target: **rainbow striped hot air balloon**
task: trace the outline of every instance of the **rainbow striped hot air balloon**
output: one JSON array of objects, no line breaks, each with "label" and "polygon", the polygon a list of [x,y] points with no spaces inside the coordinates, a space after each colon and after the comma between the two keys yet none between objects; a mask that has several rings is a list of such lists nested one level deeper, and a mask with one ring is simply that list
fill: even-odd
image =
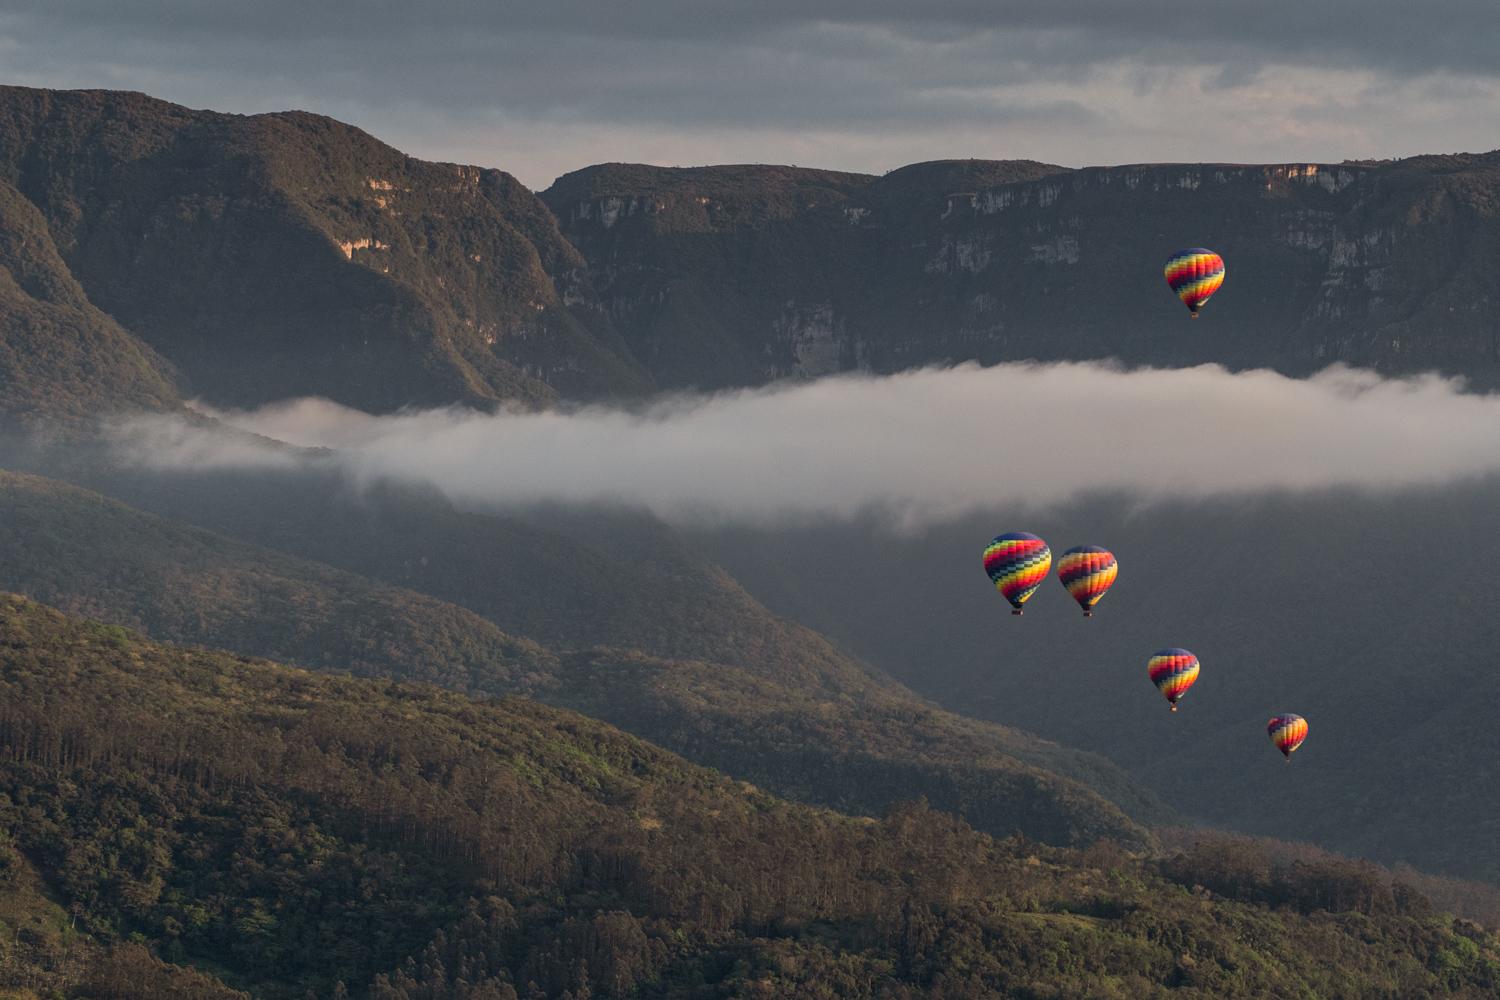
[{"label": "rainbow striped hot air balloon", "polygon": [[1272,743],[1284,754],[1289,764],[1291,754],[1303,743],[1308,733],[1308,724],[1301,716],[1293,714],[1281,714],[1270,719],[1266,727]]},{"label": "rainbow striped hot air balloon", "polygon": [[1118,570],[1117,561],[1109,551],[1097,546],[1082,546],[1067,550],[1058,561],[1058,574],[1063,585],[1082,608],[1084,616],[1092,617],[1094,606],[1115,581]]},{"label": "rainbow striped hot air balloon", "polygon": [[1168,701],[1174,713],[1177,709],[1177,702],[1197,680],[1200,670],[1200,662],[1194,654],[1182,648],[1167,648],[1157,652],[1148,661],[1148,675],[1153,683]]},{"label": "rainbow striped hot air balloon", "polygon": [[1199,309],[1222,285],[1225,273],[1225,266],[1221,257],[1215,252],[1202,248],[1193,248],[1178,251],[1165,263],[1164,272],[1168,284],[1188,308],[1192,317],[1197,318]]},{"label": "rainbow striped hot air balloon", "polygon": [[1052,563],[1051,550],[1039,536],[1023,532],[1010,532],[995,537],[984,550],[983,559],[986,572],[996,588],[1012,606],[1014,615],[1022,614],[1023,605],[1029,599],[1049,573]]}]

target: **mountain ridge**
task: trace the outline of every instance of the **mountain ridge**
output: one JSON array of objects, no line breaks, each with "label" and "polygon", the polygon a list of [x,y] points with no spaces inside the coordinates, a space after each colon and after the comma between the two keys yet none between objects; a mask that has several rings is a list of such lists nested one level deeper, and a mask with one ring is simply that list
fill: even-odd
[{"label": "mountain ridge", "polygon": [[[664,389],[737,387],[845,371],[887,372],[954,362],[1115,358],[1127,364],[1268,367],[1299,376],[1339,362],[1396,375],[1431,370],[1467,377],[1478,389],[1500,385],[1500,341],[1493,323],[1500,288],[1500,154],[1452,154],[1330,164],[1155,164],[1070,168],[1030,161],[932,160],[873,175],[768,164],[673,168],[617,163],[580,168],[535,195],[503,170],[416,160],[358,129],[306,111],[240,116],[191,110],[133,93],[0,88],[0,180],[41,217],[59,261],[88,299],[86,346],[59,371],[19,372],[23,381],[76,379],[79,369],[135,374],[84,407],[170,405],[183,395],[240,408],[308,394],[383,413],[407,406],[546,406],[560,400],[628,400]],[[1182,245],[1212,245],[1229,263],[1225,286],[1192,329],[1159,278],[1160,260]],[[30,413],[36,404],[0,399],[7,411]]]},{"label": "mountain ridge", "polygon": [[[1500,383],[1500,347],[1491,330],[1500,290],[1490,265],[1500,260],[1500,153],[1416,157],[1381,164],[1135,165],[1070,169],[1002,162],[956,161],[938,188],[898,191],[902,171],[832,187],[819,172],[767,168],[771,193],[793,185],[802,202],[774,193],[746,202],[744,170],[601,167],[566,175],[541,195],[592,266],[595,287],[627,342],[663,385],[709,389],[854,370],[886,373],[933,363],[1105,359],[1172,367],[1211,362],[1304,375],[1338,361],[1397,375],[1428,370],[1464,375],[1482,388]],[[1160,278],[1160,262],[1183,245],[1210,245],[1229,263],[1225,287],[1192,329]],[[1010,170],[1014,176],[965,176]]]},{"label": "mountain ridge", "polygon": [[582,263],[529,191],[502,171],[414,160],[350,126],[305,111],[241,116],[192,111],[146,97],[105,91],[52,92],[0,87],[0,173],[42,212],[69,267],[95,304],[174,362],[193,391],[221,404],[247,405],[292,395],[321,394],[366,409],[386,410],[413,403],[491,405],[502,399],[534,405],[556,398],[542,371],[566,387],[645,387],[650,381],[575,317],[562,299],[586,293],[566,283]]}]

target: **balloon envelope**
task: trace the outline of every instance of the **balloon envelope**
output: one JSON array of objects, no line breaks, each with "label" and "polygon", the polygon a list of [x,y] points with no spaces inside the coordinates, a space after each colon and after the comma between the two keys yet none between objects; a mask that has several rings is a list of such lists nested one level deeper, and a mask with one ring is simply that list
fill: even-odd
[{"label": "balloon envelope", "polygon": [[1111,552],[1098,546],[1081,546],[1067,550],[1058,561],[1059,579],[1087,616],[1091,616],[1095,605],[1115,581],[1118,570],[1117,561]]},{"label": "balloon envelope", "polygon": [[1222,285],[1225,274],[1224,262],[1218,254],[1204,248],[1191,248],[1179,251],[1166,262],[1164,271],[1167,282],[1195,317],[1201,307]]},{"label": "balloon envelope", "polygon": [[995,537],[984,550],[983,559],[986,572],[996,588],[1018,613],[1050,572],[1052,557],[1050,549],[1040,537],[1024,532],[1011,532]]},{"label": "balloon envelope", "polygon": [[1187,650],[1179,648],[1167,648],[1157,652],[1148,660],[1148,676],[1176,711],[1177,702],[1197,680],[1200,670],[1200,663],[1197,657]]},{"label": "balloon envelope", "polygon": [[1268,734],[1272,742],[1287,758],[1303,743],[1308,733],[1308,724],[1302,717],[1294,714],[1282,714],[1269,719],[1267,726]]}]

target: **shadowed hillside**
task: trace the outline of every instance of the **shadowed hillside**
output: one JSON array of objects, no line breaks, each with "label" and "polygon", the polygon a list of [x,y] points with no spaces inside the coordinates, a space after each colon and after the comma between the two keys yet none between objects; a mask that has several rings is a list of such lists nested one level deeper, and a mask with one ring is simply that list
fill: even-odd
[{"label": "shadowed hillside", "polygon": [[502,400],[542,403],[562,392],[590,394],[637,391],[650,385],[605,327],[592,328],[566,304],[589,294],[579,275],[585,265],[535,196],[502,171],[414,160],[350,126],[301,111],[248,117],[190,110],[136,94],[99,91],[45,91],[0,87],[0,180],[27,200],[88,299],[176,366],[190,391],[224,405],[251,405],[295,395],[320,394],[366,410],[453,403],[486,406]]},{"label": "shadowed hillside", "polygon": [[[309,667],[433,683],[477,695],[525,694],[601,718],[703,763],[794,798],[878,816],[896,801],[923,797],[1001,835],[1017,831],[1053,844],[1085,844],[1104,836],[1138,844],[1148,838],[1136,821],[1161,821],[1168,811],[1101,758],[933,708],[892,682],[876,679],[807,630],[792,633],[813,644],[804,662],[795,649],[755,656],[751,628],[789,629],[744,596],[748,619],[739,625],[750,653],[730,663],[649,655],[618,634],[619,647],[555,652],[503,632],[484,617],[424,594],[161,519],[80,489],[43,478],[0,473],[0,586],[109,622],[143,629],[156,638],[281,658]],[[836,669],[818,667],[820,654]]]},{"label": "shadowed hillside", "polygon": [[119,408],[162,409],[176,404],[175,373],[166,361],[93,305],[63,263],[38,210],[11,186],[0,179],[0,417],[34,424],[42,417],[75,420]]}]

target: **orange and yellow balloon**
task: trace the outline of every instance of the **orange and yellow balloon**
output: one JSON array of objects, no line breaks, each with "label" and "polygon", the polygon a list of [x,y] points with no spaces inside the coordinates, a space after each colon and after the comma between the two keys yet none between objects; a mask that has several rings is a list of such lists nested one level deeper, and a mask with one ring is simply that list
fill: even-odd
[{"label": "orange and yellow balloon", "polygon": [[1182,648],[1167,648],[1156,653],[1148,660],[1148,676],[1169,703],[1173,712],[1177,711],[1177,702],[1197,680],[1200,672],[1200,662],[1194,654]]},{"label": "orange and yellow balloon", "polygon": [[1308,733],[1308,724],[1301,716],[1293,714],[1282,714],[1269,719],[1267,726],[1268,734],[1273,744],[1282,752],[1289,762],[1291,754],[1301,746]]},{"label": "orange and yellow balloon", "polygon": [[1058,561],[1058,572],[1060,581],[1083,610],[1084,616],[1091,617],[1095,605],[1116,580],[1118,569],[1117,561],[1111,552],[1098,546],[1082,546],[1067,550]]},{"label": "orange and yellow balloon", "polygon": [[1166,262],[1164,272],[1168,284],[1188,308],[1192,317],[1197,319],[1198,311],[1220,287],[1224,281],[1225,269],[1224,261],[1216,252],[1203,248],[1192,248],[1179,251]]},{"label": "orange and yellow balloon", "polygon": [[1011,532],[995,537],[984,550],[983,559],[985,570],[996,588],[1012,606],[1014,616],[1022,614],[1023,606],[1049,574],[1052,563],[1051,550],[1040,537],[1024,532]]}]

